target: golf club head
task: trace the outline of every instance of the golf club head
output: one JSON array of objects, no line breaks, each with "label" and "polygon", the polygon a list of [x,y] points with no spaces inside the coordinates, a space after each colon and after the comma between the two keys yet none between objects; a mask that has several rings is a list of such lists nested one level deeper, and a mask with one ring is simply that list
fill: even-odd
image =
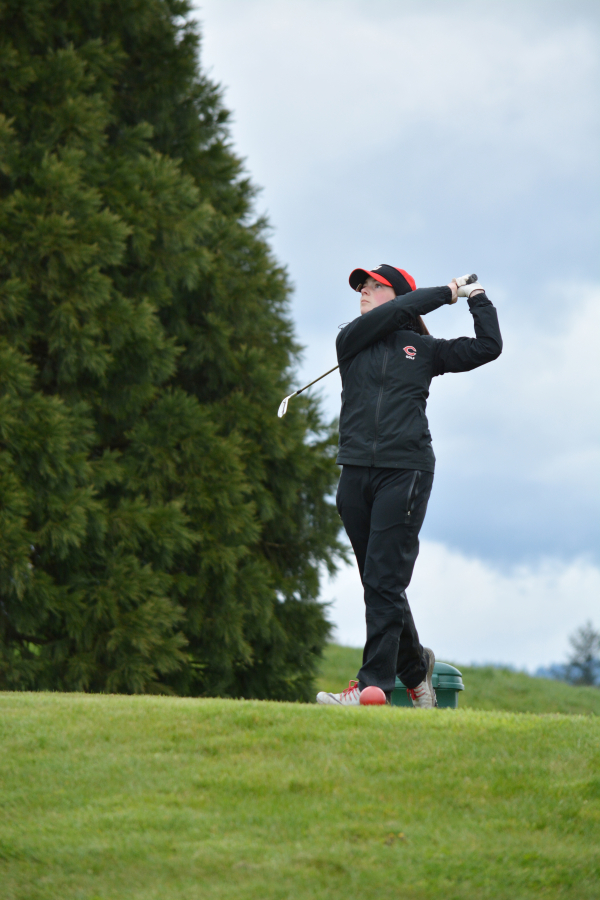
[{"label": "golf club head", "polygon": [[288,406],[288,402],[291,398],[295,396],[297,392],[295,392],[283,399],[279,407],[278,412],[278,417],[282,417],[286,414]]}]

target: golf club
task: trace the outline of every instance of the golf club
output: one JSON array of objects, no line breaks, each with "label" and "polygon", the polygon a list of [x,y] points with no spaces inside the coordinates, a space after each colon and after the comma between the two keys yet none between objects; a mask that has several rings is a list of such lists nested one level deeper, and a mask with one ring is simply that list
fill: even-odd
[{"label": "golf club", "polygon": [[[316,383],[340,367],[336,365],[336,366],[329,370],[300,389],[289,395],[283,399],[278,409],[278,417],[282,418],[286,414],[289,400],[300,394],[309,387]],[[459,287],[477,282],[477,274],[472,274],[459,277],[455,279]]]},{"label": "golf club", "polygon": [[311,386],[336,370],[340,367],[337,365],[327,372],[312,381],[308,384],[283,399],[278,410],[278,417],[282,417],[286,414],[289,400],[298,395]]}]

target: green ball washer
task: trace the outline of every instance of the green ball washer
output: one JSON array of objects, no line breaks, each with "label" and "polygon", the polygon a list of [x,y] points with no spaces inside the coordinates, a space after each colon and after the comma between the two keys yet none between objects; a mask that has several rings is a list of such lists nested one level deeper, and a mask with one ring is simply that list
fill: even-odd
[{"label": "green ball washer", "polygon": [[[456,668],[446,663],[436,661],[432,677],[432,683],[436,692],[438,708],[458,709],[458,698],[459,692],[465,689],[462,679],[462,673]],[[412,701],[408,694],[405,686],[400,679],[396,677],[395,687],[392,693],[391,700],[391,706],[413,707]]]}]

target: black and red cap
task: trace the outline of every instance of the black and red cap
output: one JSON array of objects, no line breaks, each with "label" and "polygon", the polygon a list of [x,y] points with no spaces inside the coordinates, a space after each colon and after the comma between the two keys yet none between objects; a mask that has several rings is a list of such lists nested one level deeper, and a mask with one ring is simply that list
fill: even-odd
[{"label": "black and red cap", "polygon": [[402,269],[385,264],[382,264],[371,270],[359,268],[352,271],[349,278],[349,283],[353,290],[358,290],[361,285],[365,282],[368,276],[372,277],[377,281],[393,288],[397,296],[411,292],[416,289],[416,284],[414,278],[408,273]]},{"label": "black and red cap", "polygon": [[[381,283],[393,288],[397,297],[416,290],[416,284],[414,278],[404,270],[383,263],[372,270],[362,269],[356,269],[351,272],[349,279],[350,286],[355,290],[359,290],[369,276]],[[414,330],[423,335],[430,334],[421,316],[417,316],[414,322]]]}]

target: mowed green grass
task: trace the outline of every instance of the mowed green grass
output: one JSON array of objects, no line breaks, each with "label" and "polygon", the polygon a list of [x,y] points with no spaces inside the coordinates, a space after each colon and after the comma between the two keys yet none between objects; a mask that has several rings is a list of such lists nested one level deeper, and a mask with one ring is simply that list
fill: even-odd
[{"label": "mowed green grass", "polygon": [[[600,714],[600,689],[592,687],[575,687],[554,680],[531,677],[524,673],[490,667],[474,668],[456,664],[462,673],[465,690],[459,694],[459,707],[467,709],[496,710],[515,712],[580,714]],[[315,690],[338,692],[347,686],[349,679],[354,679],[361,664],[362,650],[332,645],[326,648]],[[600,887],[597,895],[600,899]]]},{"label": "mowed green grass", "polygon": [[0,693],[0,775],[2,808],[0,822],[0,895],[3,900],[181,900],[224,898],[272,900],[349,900],[366,897],[418,900],[526,900],[530,898],[597,900],[600,893],[600,718],[592,716],[535,715],[465,709],[429,711],[391,708],[336,708],[267,702],[89,695]]}]

